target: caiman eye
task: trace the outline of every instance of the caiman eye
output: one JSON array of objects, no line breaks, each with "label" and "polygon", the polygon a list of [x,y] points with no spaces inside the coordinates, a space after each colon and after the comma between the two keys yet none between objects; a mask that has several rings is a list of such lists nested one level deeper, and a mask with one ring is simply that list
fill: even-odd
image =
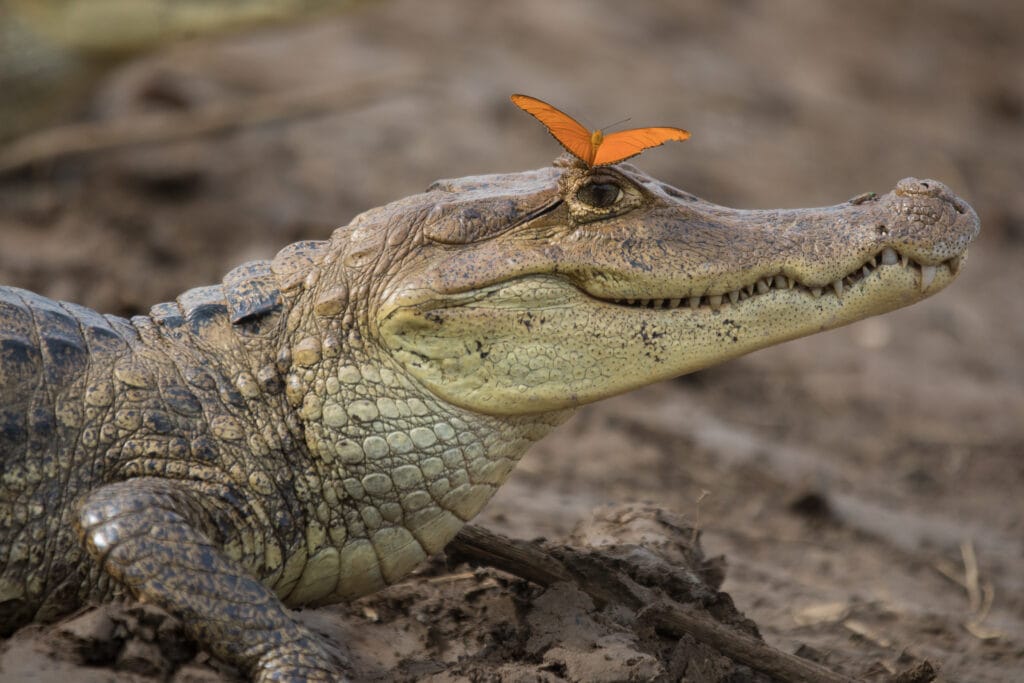
[{"label": "caiman eye", "polygon": [[617,184],[610,182],[594,182],[583,185],[577,192],[577,199],[582,202],[594,208],[603,209],[609,208],[615,204],[623,195],[621,188]]}]

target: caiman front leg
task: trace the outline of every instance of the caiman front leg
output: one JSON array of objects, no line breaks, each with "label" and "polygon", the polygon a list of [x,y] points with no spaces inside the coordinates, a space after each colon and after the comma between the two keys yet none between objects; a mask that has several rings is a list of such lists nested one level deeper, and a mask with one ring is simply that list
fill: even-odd
[{"label": "caiman front leg", "polygon": [[256,681],[341,681],[343,666],[312,631],[294,622],[276,595],[220,549],[214,540],[224,535],[223,522],[218,526],[208,511],[212,506],[211,495],[196,491],[187,483],[153,478],[140,478],[103,486],[87,496],[79,506],[78,530],[88,552],[108,574],[128,588],[137,599],[160,606],[182,621],[188,633],[211,653],[240,668]]}]

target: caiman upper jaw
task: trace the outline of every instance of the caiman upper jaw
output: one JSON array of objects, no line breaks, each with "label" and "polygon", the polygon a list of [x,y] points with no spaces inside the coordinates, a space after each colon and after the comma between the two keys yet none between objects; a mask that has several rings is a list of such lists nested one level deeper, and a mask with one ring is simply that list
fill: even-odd
[{"label": "caiman upper jaw", "polygon": [[938,278],[942,286],[959,272],[963,255],[978,231],[979,219],[969,206],[936,180],[903,179],[891,192],[881,196],[869,192],[841,205],[816,209],[780,211],[739,211],[706,204],[706,208],[681,203],[679,227],[648,236],[658,260],[632,270],[620,268],[611,274],[585,269],[572,279],[579,288],[592,297],[614,304],[661,309],[712,307],[740,302],[776,289],[796,290],[815,298],[826,294],[840,297],[879,266],[898,263],[915,271],[920,292],[930,292],[940,268],[948,271],[948,278]]}]

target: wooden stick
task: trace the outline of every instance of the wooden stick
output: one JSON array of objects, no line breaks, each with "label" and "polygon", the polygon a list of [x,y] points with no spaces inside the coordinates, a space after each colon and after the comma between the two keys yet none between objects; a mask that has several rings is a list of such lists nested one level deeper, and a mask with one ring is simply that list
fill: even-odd
[{"label": "wooden stick", "polygon": [[407,92],[412,85],[408,78],[378,78],[371,82],[351,84],[342,89],[335,88],[257,96],[238,101],[212,104],[190,111],[175,113],[149,113],[102,121],[73,123],[49,129],[20,138],[0,150],[0,175],[26,167],[68,156],[111,150],[130,146],[171,142],[274,121],[332,113],[367,104],[397,92]]}]

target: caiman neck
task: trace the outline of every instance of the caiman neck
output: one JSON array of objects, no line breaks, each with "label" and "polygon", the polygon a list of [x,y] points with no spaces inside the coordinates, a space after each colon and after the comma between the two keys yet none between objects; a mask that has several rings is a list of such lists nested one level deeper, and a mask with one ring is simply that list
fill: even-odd
[{"label": "caiman neck", "polygon": [[[468,520],[475,516],[501,485],[529,446],[571,415],[570,410],[508,418],[479,414],[436,398],[372,342],[354,325],[346,329],[343,321],[357,318],[335,313],[327,317],[316,315],[315,306],[296,306],[295,310],[315,310],[298,324],[290,325],[289,343],[281,356],[290,357],[290,368],[285,376],[287,400],[302,424],[306,444],[315,464],[315,495],[310,501],[312,513],[343,560],[367,566],[326,596],[302,580],[285,602],[297,604],[355,597],[399,580],[429,553],[438,552]],[[317,297],[314,287],[306,293]]]}]

